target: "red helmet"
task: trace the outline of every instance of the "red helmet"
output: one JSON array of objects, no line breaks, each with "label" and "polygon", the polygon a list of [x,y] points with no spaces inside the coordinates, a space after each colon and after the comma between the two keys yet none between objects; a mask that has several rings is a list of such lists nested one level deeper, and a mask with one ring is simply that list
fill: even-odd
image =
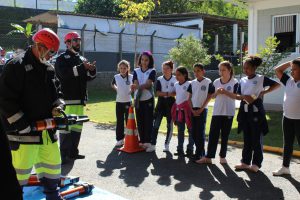
[{"label": "red helmet", "polygon": [[81,39],[81,36],[76,32],[70,32],[66,34],[64,38],[64,40],[65,44],[68,40],[72,41],[70,40],[77,39]]},{"label": "red helmet", "polygon": [[52,29],[46,28],[44,28],[36,32],[32,38],[33,41],[37,43],[41,43],[45,45],[49,50],[52,50],[57,52],[59,48],[60,43],[59,38],[56,33],[51,30]]}]

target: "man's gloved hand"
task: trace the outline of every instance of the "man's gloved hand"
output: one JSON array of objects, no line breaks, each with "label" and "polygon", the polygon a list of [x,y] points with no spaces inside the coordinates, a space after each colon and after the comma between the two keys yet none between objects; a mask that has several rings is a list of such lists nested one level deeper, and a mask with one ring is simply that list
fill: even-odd
[{"label": "man's gloved hand", "polygon": [[59,106],[56,107],[55,106],[52,110],[52,115],[53,117],[57,117],[60,116],[63,110],[64,109]]}]

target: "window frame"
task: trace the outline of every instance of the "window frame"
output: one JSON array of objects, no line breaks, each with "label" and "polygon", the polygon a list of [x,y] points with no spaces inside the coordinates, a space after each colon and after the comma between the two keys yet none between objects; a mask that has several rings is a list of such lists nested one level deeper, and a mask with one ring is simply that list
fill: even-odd
[{"label": "window frame", "polygon": [[[272,16],[272,35],[274,38],[275,27],[275,23],[274,25],[275,19],[275,18],[279,17],[292,16],[296,16],[296,44],[299,43],[300,43],[300,13],[292,13],[290,14],[276,15]],[[298,54],[300,53],[300,49],[298,45],[295,49],[295,51],[291,52],[291,55]]]}]

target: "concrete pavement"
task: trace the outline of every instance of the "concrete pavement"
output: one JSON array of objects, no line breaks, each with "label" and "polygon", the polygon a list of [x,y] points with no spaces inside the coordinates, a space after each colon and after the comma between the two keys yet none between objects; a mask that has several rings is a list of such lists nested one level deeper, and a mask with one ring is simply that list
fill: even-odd
[{"label": "concrete pavement", "polygon": [[[271,172],[281,166],[282,161],[281,156],[272,154],[265,153],[263,165],[261,172],[255,174],[248,172],[235,172],[233,166],[238,163],[241,157],[241,149],[229,146],[227,159],[229,165],[220,165],[217,158],[212,165],[198,165],[191,162],[185,158],[179,158],[169,153],[162,152],[163,147],[164,135],[159,134],[156,152],[150,153],[141,152],[143,153],[130,154],[119,152],[114,149],[115,139],[115,133],[112,127],[106,126],[102,126],[92,123],[85,123],[80,144],[80,153],[86,155],[86,159],[82,160],[77,160],[73,163],[63,166],[63,174],[80,176],[81,180],[93,183],[98,187],[128,199],[148,200],[149,199],[185,199],[189,200],[194,199],[273,199],[300,199],[300,160],[296,159],[292,161],[291,166],[292,176],[282,177],[273,177]],[[171,142],[170,149],[172,153],[176,151],[177,138],[173,137]]]}]

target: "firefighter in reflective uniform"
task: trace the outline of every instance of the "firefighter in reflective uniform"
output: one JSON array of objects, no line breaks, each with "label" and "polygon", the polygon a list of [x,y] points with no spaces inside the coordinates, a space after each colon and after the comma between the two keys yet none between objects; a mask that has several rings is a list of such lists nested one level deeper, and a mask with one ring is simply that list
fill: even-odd
[{"label": "firefighter in reflective uniform", "polygon": [[[83,57],[79,55],[81,44],[81,39],[80,35],[76,32],[70,32],[65,35],[64,41],[66,45],[67,50],[63,53],[56,59],[55,68],[58,77],[61,82],[62,86],[62,92],[63,92],[66,105],[66,110],[64,111],[68,114],[72,114],[83,115],[83,110],[87,100],[87,81],[93,80],[96,76],[96,62],[90,63]],[[63,165],[72,159],[83,159],[86,157],[84,155],[80,155],[79,152],[78,147],[81,135],[82,128],[82,124],[70,126],[69,131],[60,131],[60,147],[61,153],[62,161]]]},{"label": "firefighter in reflective uniform", "polygon": [[17,174],[17,178],[21,186],[26,185],[32,171],[33,165],[40,180],[44,187],[44,191],[47,200],[60,200],[58,184],[61,173],[61,162],[60,153],[55,130],[36,132],[31,129],[31,124],[39,120],[47,119],[59,115],[64,106],[59,80],[55,77],[55,70],[53,66],[47,62],[58,51],[59,45],[59,38],[51,29],[45,28],[37,32],[33,37],[34,44],[28,48],[25,52],[8,62],[0,79],[0,111],[1,115],[4,120],[3,124],[9,140],[11,149],[13,164]]}]

